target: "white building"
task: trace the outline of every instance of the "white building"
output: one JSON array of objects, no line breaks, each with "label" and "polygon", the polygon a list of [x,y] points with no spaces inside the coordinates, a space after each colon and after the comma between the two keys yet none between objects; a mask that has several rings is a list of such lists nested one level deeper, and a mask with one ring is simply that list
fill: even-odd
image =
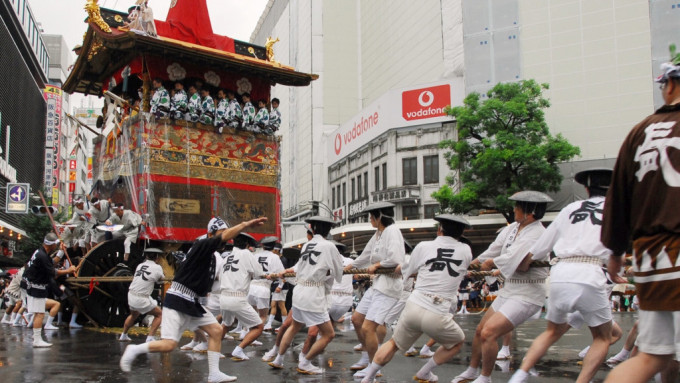
[{"label": "white building", "polygon": [[[351,182],[368,173],[368,195],[380,197],[384,185],[375,188],[376,164],[387,163],[387,188],[403,188],[405,158],[416,158],[419,217],[428,216],[426,195],[431,187],[423,180],[423,158],[436,150],[426,147],[408,147],[419,134],[398,124],[384,128],[384,134],[374,137],[379,143],[362,143],[338,163],[328,151],[339,127],[351,125],[357,116],[368,115],[373,104],[390,93],[404,88],[419,89],[436,82],[463,82],[465,92],[485,92],[498,82],[532,79],[551,84],[546,94],[553,105],[545,112],[552,134],[560,133],[581,149],[581,155],[574,164],[564,164],[565,185],[570,184],[574,170],[596,163],[611,165],[626,134],[635,124],[662,102],[651,79],[658,74],[659,63],[668,60],[668,45],[672,42],[680,43],[680,30],[676,27],[680,9],[676,2],[664,0],[606,2],[581,0],[491,0],[353,1],[271,0],[250,39],[262,45],[268,36],[279,37],[281,42],[275,45],[276,59],[301,71],[319,74],[320,78],[307,88],[274,87],[272,94],[282,101],[282,173],[281,188],[284,221],[310,214],[310,201],[319,201],[338,212],[338,183],[341,195],[350,192]],[[398,219],[412,214],[414,209],[402,202]],[[388,154],[383,161],[376,152],[384,139]],[[350,209],[351,198],[347,195],[342,199],[341,208]],[[450,173],[439,155],[441,172]],[[292,235],[300,237],[299,230],[291,230]],[[423,136],[426,141],[438,133]]]}]

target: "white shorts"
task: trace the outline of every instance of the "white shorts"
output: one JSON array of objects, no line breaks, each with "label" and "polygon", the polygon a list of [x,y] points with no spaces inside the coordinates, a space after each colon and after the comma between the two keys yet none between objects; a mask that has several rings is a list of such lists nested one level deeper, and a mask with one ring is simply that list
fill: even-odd
[{"label": "white shorts", "polygon": [[385,323],[388,324],[393,324],[400,316],[406,304],[406,300],[399,300],[390,310],[385,318]]},{"label": "white shorts", "polygon": [[676,360],[680,360],[680,311],[653,311],[639,310],[639,323],[638,328],[639,334],[636,341],[639,350],[648,354],[657,355],[673,355]]},{"label": "white shorts", "polygon": [[9,293],[6,294],[6,295],[8,299],[7,304],[8,307],[11,306],[15,305],[17,302],[21,301],[21,298],[15,296]]},{"label": "white shorts", "polygon": [[162,311],[161,334],[161,339],[170,339],[179,342],[184,331],[187,330],[193,331],[200,327],[218,323],[214,316],[208,312],[204,313],[202,317],[194,317],[175,310],[164,307]]},{"label": "white shorts", "polygon": [[303,323],[309,327],[322,324],[331,320],[330,319],[328,312],[314,312],[298,309],[300,308],[295,308],[292,313],[292,317],[296,322]]},{"label": "white shorts", "polygon": [[491,307],[494,311],[502,314],[516,327],[523,323],[540,311],[542,306],[523,301],[518,299],[497,297],[493,302]]},{"label": "white shorts", "polygon": [[390,297],[370,287],[365,293],[356,309],[356,311],[365,316],[365,319],[380,325],[384,324],[387,316],[390,310],[398,301],[398,299]]},{"label": "white shorts", "polygon": [[158,306],[157,302],[149,296],[144,297],[139,295],[128,293],[128,304],[131,311],[136,311],[142,314],[146,314],[154,309]]},{"label": "white shorts", "polygon": [[424,333],[446,348],[449,349],[462,342],[465,338],[464,333],[458,324],[454,321],[452,316],[448,314],[443,315],[439,313],[432,312],[410,301],[406,304],[395,330],[392,338],[397,346],[401,350],[406,350],[411,347],[420,336]]},{"label": "white shorts", "polygon": [[459,295],[458,300],[462,301],[466,301],[469,300],[469,293],[459,293]]},{"label": "white shorts", "polygon": [[288,290],[282,290],[282,291],[277,293],[277,292],[272,293],[271,298],[272,301],[286,301]]},{"label": "white shorts", "polygon": [[350,304],[348,305],[332,305],[330,308],[328,313],[330,318],[334,321],[337,321],[345,315],[350,309],[352,305]]},{"label": "white shorts", "polygon": [[219,293],[210,293],[207,298],[207,302],[205,306],[204,306],[206,310],[210,312],[216,317],[220,315],[221,315],[222,311],[220,303],[220,297]]},{"label": "white shorts", "polygon": [[29,313],[38,314],[42,314],[45,312],[46,304],[46,298],[36,298],[29,295],[27,295],[27,309]]},{"label": "white shorts", "polygon": [[267,309],[270,307],[268,298],[264,298],[251,295],[248,295],[247,300],[250,305],[257,308],[258,310]]},{"label": "white shorts", "polygon": [[248,329],[258,326],[262,323],[261,319],[256,311],[249,303],[246,297],[232,297],[220,296],[220,302],[221,312],[223,319],[222,325],[229,326],[233,324],[236,319],[240,322],[238,323]]},{"label": "white shorts", "polygon": [[[569,323],[570,326],[576,328],[584,323],[590,327],[597,327],[612,320],[611,307],[610,307],[608,295],[606,290],[583,284],[573,283],[550,283],[550,298],[548,302],[548,307],[546,319],[557,324]],[[576,312],[580,315],[569,315]]]}]

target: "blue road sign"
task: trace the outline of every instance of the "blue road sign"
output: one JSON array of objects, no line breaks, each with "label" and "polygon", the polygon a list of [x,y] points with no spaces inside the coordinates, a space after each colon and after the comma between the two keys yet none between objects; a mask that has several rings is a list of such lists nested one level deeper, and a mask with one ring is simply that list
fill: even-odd
[{"label": "blue road sign", "polygon": [[29,205],[29,201],[28,197],[30,189],[30,185],[27,183],[8,183],[7,186],[6,203],[5,207],[6,213],[23,214],[28,213]]}]

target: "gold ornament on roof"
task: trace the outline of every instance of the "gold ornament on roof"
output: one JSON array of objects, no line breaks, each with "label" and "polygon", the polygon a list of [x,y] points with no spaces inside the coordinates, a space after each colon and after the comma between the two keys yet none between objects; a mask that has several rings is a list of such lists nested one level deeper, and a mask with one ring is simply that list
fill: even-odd
[{"label": "gold ornament on roof", "polygon": [[278,37],[274,40],[271,36],[269,37],[268,37],[265,43],[266,55],[268,61],[275,63],[277,63],[274,59],[274,55],[273,46],[275,43],[280,41]]},{"label": "gold ornament on roof", "polygon": [[103,19],[100,13],[100,9],[98,4],[98,0],[88,0],[84,8],[88,14],[89,20],[93,22],[103,31],[107,33],[113,33],[110,27]]},{"label": "gold ornament on roof", "polygon": [[177,2],[177,0],[172,0],[170,4],[170,8],[172,8],[176,6]]}]

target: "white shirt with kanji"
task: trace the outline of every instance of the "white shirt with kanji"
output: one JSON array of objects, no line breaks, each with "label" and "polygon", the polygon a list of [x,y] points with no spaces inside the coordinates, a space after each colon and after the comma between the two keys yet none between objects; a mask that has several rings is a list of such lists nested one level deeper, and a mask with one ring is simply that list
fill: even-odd
[{"label": "white shirt with kanji", "polygon": [[417,273],[414,289],[409,298],[410,301],[430,311],[446,315],[452,305],[456,300],[456,296],[460,283],[467,273],[467,269],[472,259],[472,253],[469,246],[449,236],[438,236],[435,240],[431,241],[420,242],[413,250],[409,261],[402,265],[402,275],[405,280]]},{"label": "white shirt with kanji", "polygon": [[147,260],[137,266],[132,282],[129,287],[129,291],[139,295],[150,296],[154,289],[154,285],[164,278],[164,273],[162,267],[152,260]]},{"label": "white shirt with kanji", "polygon": [[[367,244],[360,256],[352,263],[354,268],[365,268],[380,261],[380,267],[386,268],[391,267],[395,267],[405,261],[405,253],[403,236],[397,226],[393,224],[384,229],[382,232],[377,231]],[[403,287],[402,279],[384,275],[377,275],[374,279],[372,288],[392,298],[399,299],[402,293]]]},{"label": "white shirt with kanji", "polygon": [[341,283],[343,276],[343,257],[338,251],[334,244],[317,234],[303,246],[300,257],[295,267],[297,283],[293,296],[293,307],[310,312],[327,312],[329,308],[327,296],[330,292],[334,282]]}]

